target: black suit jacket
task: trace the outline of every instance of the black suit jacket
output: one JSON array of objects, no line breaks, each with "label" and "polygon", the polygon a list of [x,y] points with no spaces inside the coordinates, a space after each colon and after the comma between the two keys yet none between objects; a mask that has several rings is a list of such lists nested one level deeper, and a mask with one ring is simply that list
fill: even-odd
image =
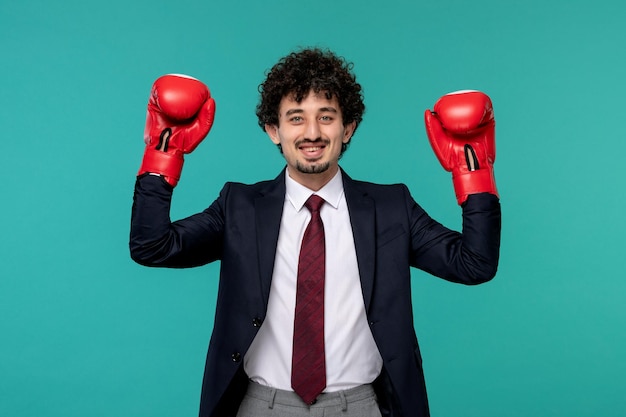
[{"label": "black suit jacket", "polygon": [[[477,284],[489,280],[495,275],[498,263],[500,239],[500,205],[497,197],[490,194],[471,195],[463,207],[463,233],[452,231],[432,219],[412,198],[405,185],[381,185],[352,180],[343,172],[344,190],[351,221],[365,307],[371,330],[383,360],[383,370],[375,385],[383,416],[423,417],[429,415],[421,358],[414,329],[409,267],[416,267],[447,280],[467,284]],[[285,194],[284,170],[276,179],[251,185],[227,183],[216,200],[205,211],[171,224],[169,216],[172,188],[159,177],[147,175],[137,179],[132,215],[130,245],[132,259],[144,266],[191,267],[221,260],[220,278],[214,327],[207,356],[200,407],[200,417],[234,416],[247,386],[247,378],[242,369],[243,358],[265,317]]]}]

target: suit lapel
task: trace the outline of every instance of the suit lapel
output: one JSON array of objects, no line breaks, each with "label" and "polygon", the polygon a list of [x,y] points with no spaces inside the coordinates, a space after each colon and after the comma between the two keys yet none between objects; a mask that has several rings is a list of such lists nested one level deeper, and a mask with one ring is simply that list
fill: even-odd
[{"label": "suit lapel", "polygon": [[345,195],[350,217],[354,240],[363,295],[366,311],[369,311],[370,304],[374,286],[375,256],[376,235],[375,230],[375,207],[373,199],[368,196],[366,192],[360,190],[358,186],[346,173],[342,171]]},{"label": "suit lapel", "polygon": [[255,219],[257,231],[257,242],[259,266],[261,285],[264,307],[267,308],[275,258],[282,214],[285,197],[285,171],[283,170],[279,176],[260,192],[262,194],[255,201]]}]

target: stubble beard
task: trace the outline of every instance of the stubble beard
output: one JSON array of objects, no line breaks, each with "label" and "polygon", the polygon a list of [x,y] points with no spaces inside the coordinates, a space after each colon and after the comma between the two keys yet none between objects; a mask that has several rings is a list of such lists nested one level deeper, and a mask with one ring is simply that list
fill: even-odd
[{"label": "stubble beard", "polygon": [[321,164],[305,165],[297,161],[296,164],[296,169],[300,172],[306,174],[317,174],[322,173],[326,171],[330,168],[330,162],[323,163]]},{"label": "stubble beard", "polygon": [[[300,172],[306,174],[317,174],[325,172],[330,168],[330,162],[327,162],[319,164],[315,163],[307,164],[297,160],[296,163],[296,169]],[[330,146],[330,141],[319,138],[320,139],[312,140],[306,139],[296,142],[295,145],[296,149],[300,147],[304,143],[320,143],[327,147]]]}]

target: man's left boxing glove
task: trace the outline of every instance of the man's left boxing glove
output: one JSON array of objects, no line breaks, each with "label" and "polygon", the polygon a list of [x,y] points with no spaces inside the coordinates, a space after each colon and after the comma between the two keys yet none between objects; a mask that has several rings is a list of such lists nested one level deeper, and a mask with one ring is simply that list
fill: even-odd
[{"label": "man's left boxing glove", "polygon": [[215,111],[215,103],[207,86],[197,79],[188,76],[171,74],[162,76],[154,82],[148,104],[144,138],[146,145],[144,156],[138,175],[149,173],[162,175],[172,187],[176,186],[180,177],[184,161],[184,155],[192,152],[206,136],[212,127]]},{"label": "man's left boxing glove", "polygon": [[432,147],[436,155],[444,169],[451,172],[458,204],[462,205],[471,194],[484,193],[490,193],[498,196],[493,169],[496,155],[495,138],[495,124],[494,113],[491,99],[485,94],[479,91],[465,90],[444,95],[435,103],[433,111],[425,110],[425,122],[427,134]]}]

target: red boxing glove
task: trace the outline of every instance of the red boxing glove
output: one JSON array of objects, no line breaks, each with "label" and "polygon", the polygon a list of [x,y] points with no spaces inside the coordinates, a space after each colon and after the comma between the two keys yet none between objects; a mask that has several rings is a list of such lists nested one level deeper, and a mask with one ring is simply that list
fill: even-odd
[{"label": "red boxing glove", "polygon": [[493,164],[495,160],[495,121],[491,99],[485,94],[478,91],[463,90],[445,95],[436,102],[433,111],[425,110],[425,122],[427,134],[432,147],[441,164],[445,170],[452,172],[453,182],[458,203],[462,205],[467,199],[468,195],[486,192],[498,196],[493,171]]},{"label": "red boxing glove", "polygon": [[173,188],[177,184],[181,174],[185,155],[193,151],[207,135],[213,123],[215,111],[215,101],[211,98],[209,88],[197,79],[183,75],[176,75],[170,74],[158,78],[153,85],[148,105],[144,138],[146,147],[142,163],[138,175],[146,173],[160,174]]}]

